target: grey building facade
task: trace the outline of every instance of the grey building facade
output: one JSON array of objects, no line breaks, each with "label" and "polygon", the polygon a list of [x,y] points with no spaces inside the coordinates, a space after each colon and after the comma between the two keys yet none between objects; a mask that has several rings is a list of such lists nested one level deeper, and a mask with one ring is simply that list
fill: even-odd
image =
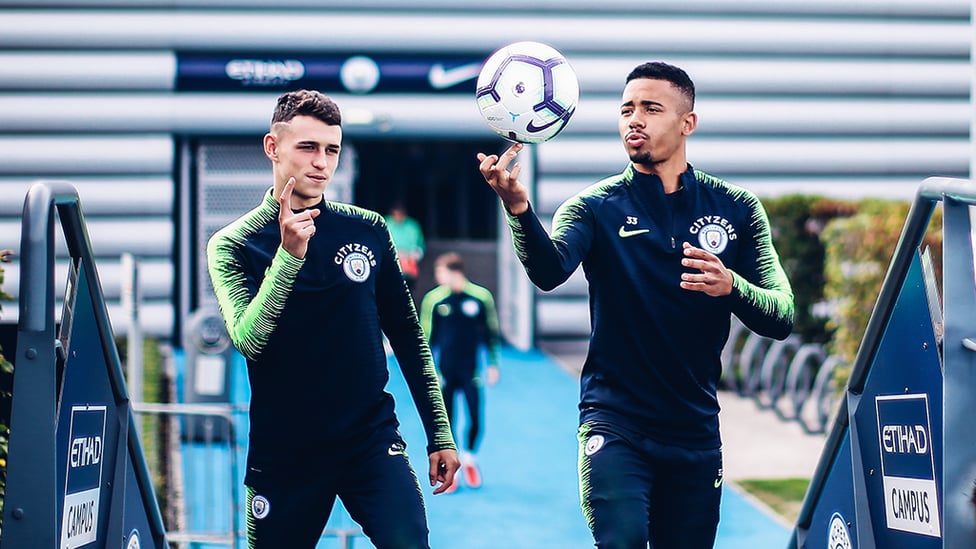
[{"label": "grey building facade", "polygon": [[[689,142],[689,157],[696,166],[766,196],[801,193],[848,197],[874,196],[911,199],[918,184],[927,176],[969,177],[972,162],[973,4],[967,0],[787,0],[648,2],[502,1],[480,5],[434,0],[412,2],[283,0],[272,5],[254,0],[0,1],[0,248],[18,248],[20,213],[27,188],[37,179],[67,179],[78,188],[116,330],[126,329],[120,306],[123,252],[140,260],[141,326],[149,334],[178,341],[188,314],[211,303],[201,252],[207,235],[252,205],[270,184],[270,168],[259,147],[278,93],[293,87],[317,87],[336,98],[344,113],[346,145],[332,197],[381,210],[403,197],[429,233],[430,255],[448,248],[465,251],[496,296],[506,337],[523,347],[542,340],[586,337],[588,323],[585,283],[580,272],[556,292],[535,292],[514,259],[495,201],[477,173],[473,152],[505,146],[479,119],[472,91],[478,64],[500,46],[519,40],[545,41],[560,50],[575,68],[582,88],[579,107],[563,134],[522,154],[537,211],[548,217],[567,196],[626,165],[615,125],[624,76],[637,63],[658,58],[684,67],[698,84],[699,129]],[[4,290],[17,296],[20,270],[16,260],[8,266]],[[3,322],[16,322],[16,307],[5,307]]]}]

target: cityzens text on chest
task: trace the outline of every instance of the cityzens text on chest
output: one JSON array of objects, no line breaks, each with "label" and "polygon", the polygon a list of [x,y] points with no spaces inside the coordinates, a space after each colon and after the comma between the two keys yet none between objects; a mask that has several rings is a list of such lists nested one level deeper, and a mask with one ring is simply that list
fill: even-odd
[{"label": "cityzens text on chest", "polygon": [[699,233],[703,228],[709,225],[717,225],[725,229],[728,235],[729,240],[736,240],[737,238],[736,230],[729,220],[721,216],[715,215],[707,215],[697,218],[689,229],[689,232],[694,235]]},{"label": "cityzens text on chest", "polygon": [[370,266],[376,267],[376,262],[374,254],[368,246],[358,243],[348,243],[341,246],[338,250],[334,258],[335,265],[342,265],[344,259],[351,253],[358,252],[366,256],[369,262]]}]

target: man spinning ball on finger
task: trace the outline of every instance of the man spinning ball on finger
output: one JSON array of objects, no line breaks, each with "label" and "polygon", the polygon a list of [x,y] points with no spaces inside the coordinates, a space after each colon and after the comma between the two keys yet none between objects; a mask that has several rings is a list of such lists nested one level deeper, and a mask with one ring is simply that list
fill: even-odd
[{"label": "man spinning ball on finger", "polygon": [[245,478],[247,497],[247,534],[250,547],[315,547],[338,496],[375,546],[382,548],[428,548],[428,532],[422,493],[399,433],[393,398],[384,390],[389,378],[382,334],[388,337],[420,415],[428,439],[429,481],[437,495],[452,484],[459,462],[431,355],[397,262],[392,240],[379,213],[324,200],[323,194],[338,164],[342,136],[340,111],[331,99],[315,91],[300,90],[280,96],[265,140],[264,151],[272,163],[274,183],[260,205],[212,236],[207,249],[209,270],[222,315],[235,346],[246,358],[251,391],[249,445]]},{"label": "man spinning ball on finger", "polygon": [[589,283],[592,333],[581,376],[579,444],[579,478],[582,510],[599,548],[615,548],[702,549],[714,546],[723,474],[716,391],[721,371],[721,351],[728,337],[732,313],[760,335],[782,339],[791,333],[794,309],[792,290],[774,249],[765,212],[755,194],[691,167],[686,158],[685,142],[697,127],[694,84],[682,69],[655,61],[638,66],[627,76],[617,125],[630,162],[622,173],[606,178],[566,201],[556,212],[548,235],[529,205],[527,188],[518,181],[520,166],[512,163],[523,145],[513,144],[501,156],[478,153],[481,173],[503,201],[520,260],[532,282],[547,291],[566,281],[581,263]]}]

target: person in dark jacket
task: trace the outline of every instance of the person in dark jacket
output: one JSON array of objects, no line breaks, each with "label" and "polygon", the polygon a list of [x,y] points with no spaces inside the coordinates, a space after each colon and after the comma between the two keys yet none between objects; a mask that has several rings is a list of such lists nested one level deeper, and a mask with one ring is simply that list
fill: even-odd
[{"label": "person in dark jacket", "polygon": [[214,234],[207,246],[208,267],[218,304],[234,345],[246,359],[251,390],[249,443],[245,476],[248,547],[315,547],[338,497],[375,546],[389,548],[428,548],[428,531],[422,493],[399,433],[393,398],[385,389],[389,378],[383,336],[387,336],[413,397],[427,435],[430,483],[436,495],[448,489],[460,464],[428,345],[396,259],[394,245],[381,215],[368,210],[325,200],[323,194],[336,168],[341,146],[341,115],[336,103],[319,92],[300,90],[280,95],[263,148],[272,165],[273,185],[257,207]]},{"label": "person in dark jacket", "polygon": [[448,252],[437,257],[434,264],[434,273],[438,286],[428,292],[421,302],[421,325],[428,337],[442,383],[442,391],[450,422],[455,425],[454,402],[458,393],[463,394],[468,411],[467,432],[463,438],[464,446],[460,456],[462,476],[468,487],[479,488],[482,484],[482,476],[476,458],[482,432],[483,414],[483,395],[481,371],[482,354],[485,358],[485,378],[491,386],[499,380],[498,360],[500,336],[494,298],[489,290],[470,281],[465,273],[463,258],[458,253]]},{"label": "person in dark jacket", "polygon": [[686,142],[697,126],[694,83],[682,69],[659,61],[636,66],[626,78],[617,125],[630,162],[622,172],[596,183],[563,203],[555,214],[549,236],[533,211],[527,189],[519,180],[520,165],[513,162],[525,145],[516,142],[500,155],[478,153],[479,170],[503,202],[517,254],[533,284],[547,291],[566,281],[581,263],[588,281],[591,318],[590,342],[580,379],[579,471],[581,507],[598,547],[703,548],[714,546],[723,478],[717,387],[721,372],[721,352],[729,334],[732,313],[758,334],[782,340],[792,332],[794,306],[792,290],[772,242],[767,216],[759,199],[752,193],[692,167],[686,158]]}]

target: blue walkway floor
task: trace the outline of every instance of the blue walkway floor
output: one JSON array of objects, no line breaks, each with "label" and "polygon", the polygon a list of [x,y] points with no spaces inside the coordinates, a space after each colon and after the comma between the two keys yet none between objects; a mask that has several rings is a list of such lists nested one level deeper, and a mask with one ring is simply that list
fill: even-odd
[{"label": "blue walkway floor", "polygon": [[[485,389],[485,424],[479,459],[484,479],[483,487],[476,490],[460,487],[456,493],[433,496],[426,479],[425,437],[405,384],[395,364],[391,365],[391,391],[397,400],[398,412],[411,459],[424,487],[431,533],[431,546],[436,549],[486,549],[490,548],[563,549],[593,547],[592,539],[580,512],[576,468],[576,442],[578,381],[539,351],[521,352],[505,348],[501,358],[502,377],[498,385]],[[730,488],[724,488],[722,514],[716,549],[748,549],[785,547],[789,538],[788,530]],[[323,540],[319,548],[338,547],[335,541]],[[358,539],[353,546],[357,548],[371,547],[366,540]]]}]

